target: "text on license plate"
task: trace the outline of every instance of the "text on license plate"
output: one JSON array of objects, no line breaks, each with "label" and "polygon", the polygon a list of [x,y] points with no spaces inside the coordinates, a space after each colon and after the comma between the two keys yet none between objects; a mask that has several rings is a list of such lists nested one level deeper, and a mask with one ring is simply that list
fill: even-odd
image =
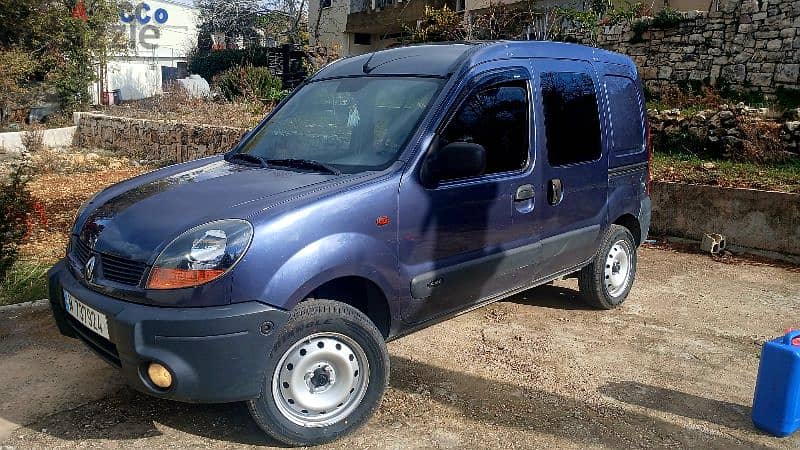
[{"label": "text on license plate", "polygon": [[73,317],[92,331],[110,340],[108,332],[108,328],[107,319],[105,315],[90,307],[77,299],[67,291],[64,291],[64,302],[66,311]]}]

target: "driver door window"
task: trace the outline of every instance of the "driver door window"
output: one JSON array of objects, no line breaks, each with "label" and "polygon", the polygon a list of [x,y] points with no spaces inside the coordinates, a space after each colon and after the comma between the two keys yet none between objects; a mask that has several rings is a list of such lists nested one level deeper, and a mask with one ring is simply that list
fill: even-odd
[{"label": "driver door window", "polygon": [[443,146],[453,142],[466,142],[480,144],[485,148],[487,164],[485,174],[490,174],[522,170],[528,162],[529,116],[527,84],[523,80],[493,85],[472,94],[463,102],[456,113],[440,135],[440,145]]}]

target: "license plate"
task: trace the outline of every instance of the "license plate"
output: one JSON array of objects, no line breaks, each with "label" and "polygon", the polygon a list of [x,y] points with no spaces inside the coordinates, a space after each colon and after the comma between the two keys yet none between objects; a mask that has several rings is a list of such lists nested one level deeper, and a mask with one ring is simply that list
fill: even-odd
[{"label": "license plate", "polygon": [[82,324],[94,332],[103,337],[110,340],[108,330],[107,319],[105,315],[83,303],[68,292],[64,290],[64,300],[65,308],[68,313]]}]

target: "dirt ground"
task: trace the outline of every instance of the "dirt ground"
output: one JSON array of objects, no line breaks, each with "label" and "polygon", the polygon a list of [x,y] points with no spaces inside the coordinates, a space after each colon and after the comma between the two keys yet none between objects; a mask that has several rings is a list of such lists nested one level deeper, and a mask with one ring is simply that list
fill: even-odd
[{"label": "dirt ground", "polygon": [[[640,252],[639,275],[629,300],[620,310],[605,312],[587,309],[575,298],[576,281],[568,280],[529,291],[427,329],[389,344],[392,361],[391,385],[375,418],[353,435],[325,448],[599,448],[603,447],[756,448],[800,448],[800,435],[782,440],[758,432],[750,422],[751,404],[761,343],[797,323],[800,304],[800,269],[755,263],[725,263],[703,256],[647,247]],[[114,369],[102,362],[76,341],[60,338],[45,307],[0,310],[0,444],[18,448],[64,448],[83,447],[128,448],[273,446],[277,444],[259,432],[242,404],[191,405],[149,398],[121,385]]]}]

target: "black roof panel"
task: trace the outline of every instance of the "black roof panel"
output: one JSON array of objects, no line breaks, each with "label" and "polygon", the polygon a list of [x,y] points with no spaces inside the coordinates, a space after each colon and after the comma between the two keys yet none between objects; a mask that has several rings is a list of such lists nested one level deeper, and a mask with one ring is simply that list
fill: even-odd
[{"label": "black roof panel", "polygon": [[472,67],[491,60],[518,58],[559,58],[592,61],[600,61],[628,66],[635,74],[635,66],[630,58],[624,55],[596,48],[573,44],[545,41],[497,41],[493,42],[481,42],[426,44],[395,48],[341,59],[325,67],[312,78],[315,79],[336,77],[366,75],[385,75],[448,76],[455,72],[462,66]]},{"label": "black roof panel", "polygon": [[315,75],[314,79],[345,76],[362,75],[368,73],[372,75],[413,75],[448,76],[458,67],[458,63],[464,54],[476,45],[472,44],[427,44],[395,48],[346,58],[340,60],[327,66]]}]

